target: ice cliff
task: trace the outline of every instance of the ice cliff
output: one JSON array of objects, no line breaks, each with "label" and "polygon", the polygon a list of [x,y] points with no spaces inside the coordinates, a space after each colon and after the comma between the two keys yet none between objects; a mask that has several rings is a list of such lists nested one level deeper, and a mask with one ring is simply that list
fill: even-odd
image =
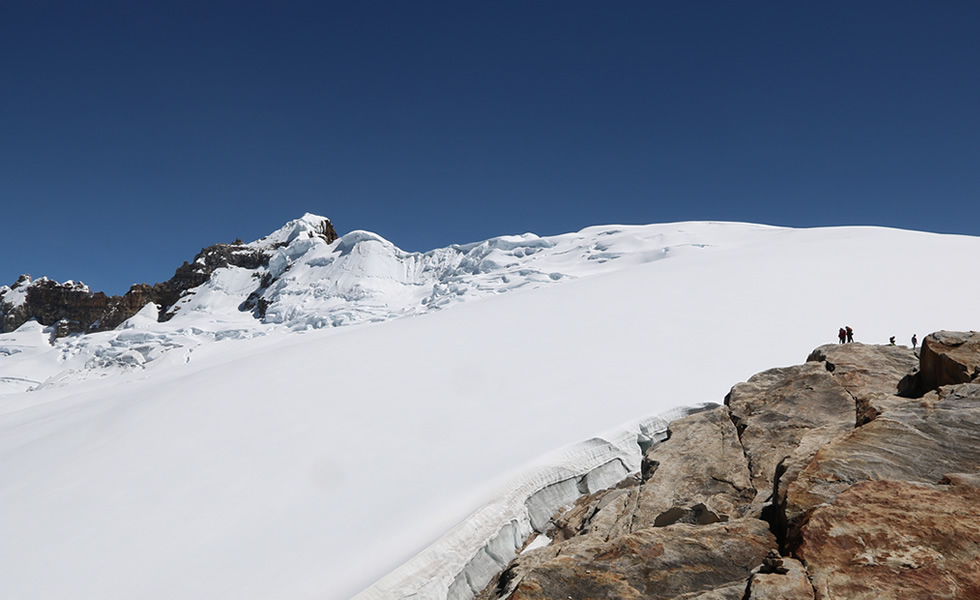
[{"label": "ice cliff", "polygon": [[[353,231],[339,237],[328,218],[307,213],[257,241],[210,245],[177,269],[170,281],[135,285],[123,296],[109,296],[74,281],[62,283],[25,275],[12,285],[0,287],[0,345],[8,356],[30,357],[36,367],[26,378],[16,358],[0,364],[0,380],[9,391],[66,383],[144,366],[177,349],[181,360],[190,360],[192,349],[201,343],[225,339],[262,336],[273,330],[298,331],[382,321],[444,309],[458,303],[590,277],[693,252],[707,252],[718,243],[731,247],[740,233],[777,231],[763,226],[713,223],[594,227],[559,236],[511,235],[424,252],[404,252],[386,239],[366,231]],[[60,358],[43,370],[34,356],[56,353]],[[148,329],[146,314],[156,315],[157,324]],[[139,316],[139,334],[128,320]],[[156,307],[149,313],[140,311],[152,303]]]}]

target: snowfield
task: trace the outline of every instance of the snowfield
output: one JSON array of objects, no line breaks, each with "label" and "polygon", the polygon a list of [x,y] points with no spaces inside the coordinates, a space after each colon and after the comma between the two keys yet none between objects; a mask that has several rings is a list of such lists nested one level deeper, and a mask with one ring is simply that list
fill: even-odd
[{"label": "snowfield", "polygon": [[[731,385],[767,368],[801,363],[813,347],[835,341],[838,327],[851,325],[859,342],[884,343],[894,334],[901,343],[939,329],[976,330],[980,280],[964,274],[980,254],[980,239],[869,227],[791,229],[732,223],[698,223],[595,227],[547,239],[528,234],[410,254],[369,232],[351,232],[330,245],[310,234],[321,218],[309,214],[250,246],[275,251],[267,269],[226,268],[181,301],[173,319],[159,324],[152,305],[114,331],[52,340],[51,330],[32,322],[0,339],[0,597],[43,599],[332,599],[465,598],[551,514],[579,493],[612,485],[639,464],[641,445],[662,436],[668,420],[701,403],[722,402]],[[268,308],[263,319],[238,309],[265,277]]]}]

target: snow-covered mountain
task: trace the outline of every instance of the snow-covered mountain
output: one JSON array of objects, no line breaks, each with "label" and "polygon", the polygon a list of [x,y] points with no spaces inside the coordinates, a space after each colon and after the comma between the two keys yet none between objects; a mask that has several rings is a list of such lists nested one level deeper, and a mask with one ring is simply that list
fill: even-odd
[{"label": "snow-covered mountain", "polygon": [[[29,322],[0,337],[0,560],[0,598],[351,598],[465,598],[508,553],[516,553],[538,519],[579,492],[610,485],[637,466],[641,444],[662,434],[665,420],[688,406],[721,401],[731,385],[766,367],[800,362],[814,346],[833,340],[839,327],[851,324],[859,341],[883,342],[940,329],[975,329],[978,281],[963,274],[980,253],[978,238],[861,227],[798,230],[737,223],[698,223],[594,227],[556,237],[508,236],[421,253],[406,253],[375,234],[356,230],[332,241],[320,235],[325,219],[308,214],[266,237],[228,250],[264,257],[253,265],[220,267],[161,314],[152,303],[114,330],[58,338],[56,327]],[[26,283],[0,290],[5,312],[26,300]]]},{"label": "snow-covered mountain", "polygon": [[[261,258],[248,261],[254,268],[229,265],[211,272],[204,283],[186,290],[163,316],[152,302],[116,330],[52,341],[58,327],[30,322],[5,338],[0,351],[9,357],[0,367],[0,382],[6,391],[38,389],[142,367],[176,349],[186,359],[197,345],[232,338],[254,337],[284,330],[297,331],[382,321],[439,310],[461,302],[607,273],[667,258],[737,246],[746,232],[772,230],[761,226],[705,223],[688,225],[595,227],[571,234],[542,238],[532,234],[508,236],[420,253],[404,252],[376,234],[356,230],[331,242],[320,234],[330,222],[324,217],[309,214],[252,243],[225,247],[227,254]],[[30,287],[52,283],[43,278],[33,282],[27,275],[17,285],[0,287],[0,310],[13,314],[26,300]],[[92,294],[82,282],[67,282],[59,288]],[[210,256],[206,249],[195,261],[203,265]]]}]

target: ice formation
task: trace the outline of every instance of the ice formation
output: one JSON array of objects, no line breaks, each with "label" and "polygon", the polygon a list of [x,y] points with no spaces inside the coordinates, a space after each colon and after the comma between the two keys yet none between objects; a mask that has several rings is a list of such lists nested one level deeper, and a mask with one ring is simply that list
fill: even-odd
[{"label": "ice formation", "polygon": [[[158,323],[149,305],[114,331],[60,338],[34,321],[0,337],[0,531],[1,597],[126,599],[267,598],[467,598],[560,507],[584,491],[599,489],[636,470],[643,444],[653,441],[677,408],[721,401],[731,385],[769,367],[799,363],[813,347],[834,340],[839,326],[852,325],[859,342],[881,343],[941,329],[975,330],[980,281],[962,276],[962,267],[980,253],[979,239],[876,228],[789,229],[725,222],[603,227],[543,239],[528,233],[419,253],[404,252],[377,235],[354,231],[329,244],[320,234],[321,218],[307,215],[242,250],[264,249],[272,258],[260,269],[224,268],[181,299],[172,319]],[[942,311],[924,309],[915,294],[896,290],[920,273],[958,286],[943,298]],[[256,296],[263,298],[264,316],[242,304]]]}]

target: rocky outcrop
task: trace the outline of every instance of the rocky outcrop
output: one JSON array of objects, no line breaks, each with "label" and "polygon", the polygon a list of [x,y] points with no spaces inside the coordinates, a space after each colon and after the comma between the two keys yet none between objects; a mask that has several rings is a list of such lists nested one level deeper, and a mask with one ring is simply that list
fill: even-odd
[{"label": "rocky outcrop", "polygon": [[879,346],[860,344],[832,344],[818,347],[808,356],[807,361],[822,363],[825,367],[853,398],[856,404],[856,421],[859,425],[871,421],[879,414],[884,402],[897,393],[896,383],[918,367],[919,359],[911,349],[901,346]]},{"label": "rocky outcrop", "polygon": [[807,571],[801,562],[792,558],[780,557],[777,552],[771,552],[764,560],[762,565],[756,569],[749,581],[748,592],[746,600],[814,600],[814,591],[809,579]]},{"label": "rocky outcrop", "polygon": [[[726,407],[719,407],[671,422],[669,431],[671,443],[655,445],[645,453],[641,474],[642,485],[624,486],[601,494],[567,512],[558,520],[555,535],[559,539],[567,539],[585,533],[597,538],[606,540],[646,529],[677,523],[704,524],[737,519],[744,515],[747,502],[756,496],[749,477],[748,465]],[[695,456],[700,457],[696,462],[689,459]]]},{"label": "rocky outcrop", "polygon": [[903,396],[919,397],[944,385],[953,385],[978,380],[980,376],[980,332],[960,332],[940,331],[929,335],[923,340],[920,352],[921,362],[919,371],[902,382],[901,391]]},{"label": "rocky outcrop", "polygon": [[806,564],[818,599],[878,600],[883,598],[980,599],[980,489],[975,487],[926,485],[900,481],[868,481],[855,484],[843,492],[831,503],[815,509],[803,529],[802,542],[796,552]]},{"label": "rocky outcrop", "polygon": [[740,519],[732,522],[701,525],[678,524],[663,528],[648,528],[604,542],[590,536],[577,537],[550,547],[529,552],[498,581],[498,592],[509,593],[512,600],[536,600],[577,598],[670,599],[693,593],[702,593],[733,586],[745,581],[775,543],[766,523],[755,519]]},{"label": "rocky outcrop", "polygon": [[[484,599],[616,598],[838,600],[918,597],[980,599],[980,407],[980,381],[972,383],[980,361],[980,334],[939,333],[927,337],[921,361],[907,348],[853,344],[818,347],[803,365],[765,371],[734,387],[723,406],[671,422],[668,438],[646,450],[642,470],[616,488],[580,498],[574,507],[552,517],[551,544],[523,553],[479,595]],[[899,384],[929,371],[934,374],[918,380],[943,384],[915,398],[898,396]]]},{"label": "rocky outcrop", "polygon": [[252,270],[267,266],[272,254],[266,250],[251,248],[236,244],[217,244],[202,249],[190,263],[185,262],[176,271],[173,277],[165,282],[157,284],[149,288],[152,301],[161,306],[162,321],[168,318],[168,309],[174,305],[185,292],[207,282],[213,272],[220,268],[229,267],[237,267]]},{"label": "rocky outcrop", "polygon": [[73,282],[60,283],[44,278],[34,281],[28,276],[22,276],[9,290],[26,292],[22,302],[15,304],[6,300],[7,294],[0,294],[0,311],[3,315],[1,333],[13,331],[32,318],[43,325],[56,325],[56,335],[60,337],[76,333],[89,333],[114,329],[151,301],[160,307],[161,320],[166,320],[173,314],[167,312],[187,291],[205,283],[213,272],[219,268],[233,266],[254,269],[267,265],[271,255],[264,251],[231,244],[218,244],[201,250],[191,263],[185,262],[170,280],[152,285],[134,284],[123,296],[108,296],[101,292],[92,293],[86,285]]},{"label": "rocky outcrop", "polygon": [[980,472],[980,384],[965,384],[960,386],[947,386],[918,400],[912,400],[886,411],[877,418],[817,452],[812,460],[787,487],[785,510],[789,518],[800,517],[818,505],[831,502],[841,493],[860,481],[884,479],[930,484],[938,483],[945,474],[955,472]]},{"label": "rocky outcrop", "polygon": [[[202,249],[191,262],[184,262],[170,279],[163,283],[133,285],[123,296],[108,296],[101,292],[93,292],[84,284],[72,282],[60,283],[44,278],[33,281],[29,275],[22,275],[12,286],[0,288],[0,334],[13,331],[32,318],[45,326],[56,325],[55,335],[59,337],[76,333],[89,333],[114,329],[149,303],[157,303],[161,322],[173,316],[172,308],[184,294],[208,281],[214,271],[226,267],[237,267],[254,270],[268,266],[273,251],[286,242],[274,243],[266,247],[253,247],[237,241],[231,244],[216,244]],[[329,219],[323,219],[309,230],[308,235],[321,237],[329,244],[339,238]]]},{"label": "rocky outcrop", "polygon": [[[806,447],[816,447],[823,444],[853,427],[855,410],[853,398],[825,366],[813,361],[800,366],[772,369],[753,376],[746,382],[735,385],[726,399],[749,465],[756,496],[753,503],[753,510],[760,513],[773,494],[777,471],[788,468],[784,461],[808,438]],[[796,457],[794,461],[799,462],[806,457]]]}]

